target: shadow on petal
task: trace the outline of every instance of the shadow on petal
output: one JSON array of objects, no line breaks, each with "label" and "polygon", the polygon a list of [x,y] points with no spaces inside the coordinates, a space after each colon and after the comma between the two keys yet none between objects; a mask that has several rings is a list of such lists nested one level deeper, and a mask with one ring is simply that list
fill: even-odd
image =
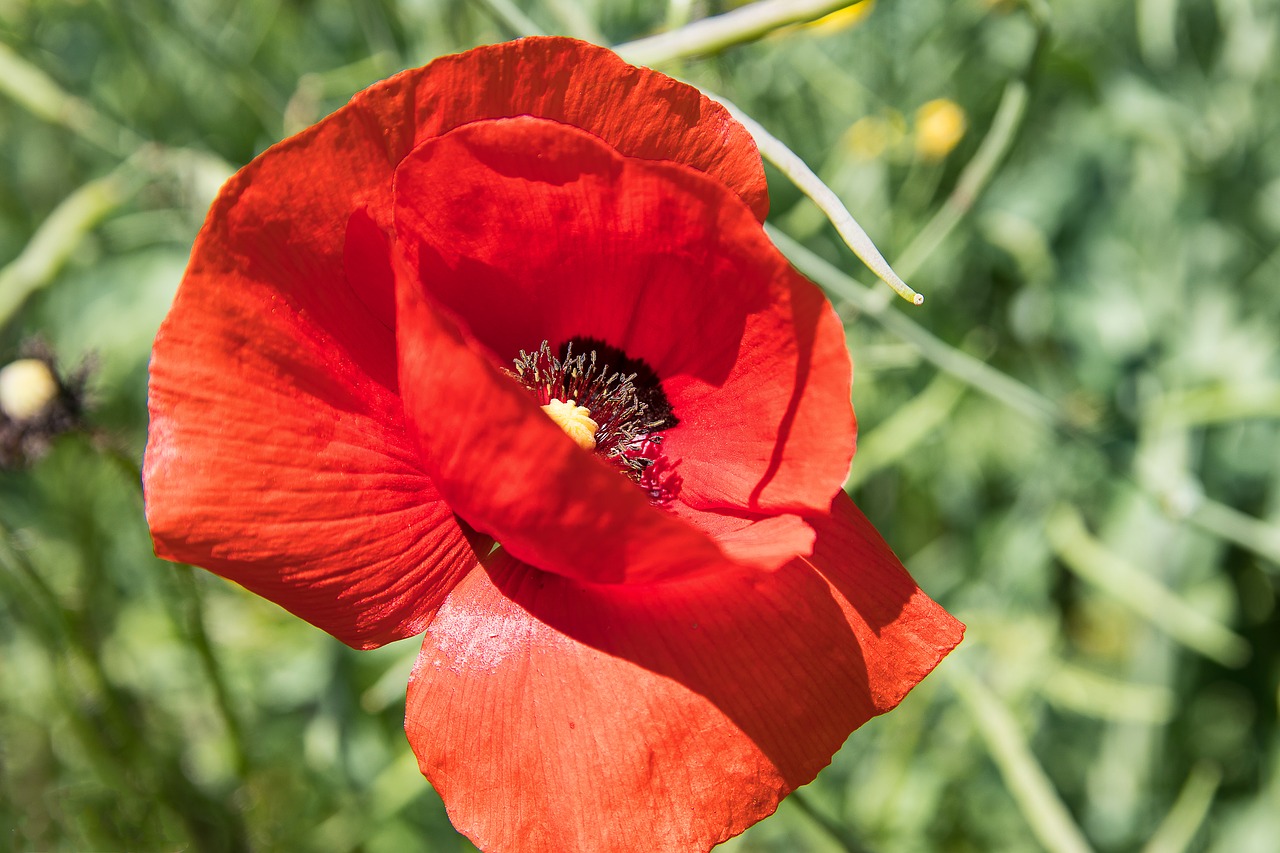
[{"label": "shadow on petal", "polygon": [[815,777],[855,727],[893,706],[960,639],[960,625],[922,594],[877,536],[855,552],[859,565],[842,568],[823,564],[832,557],[821,528],[838,528],[828,536],[840,545],[864,537],[870,529],[842,495],[832,518],[819,523],[820,544],[812,562],[798,560],[771,574],[733,571],[707,579],[634,588],[588,586],[536,571],[502,555],[459,585],[432,624],[410,685],[406,727],[424,772],[442,794],[456,825],[484,847],[530,850],[707,849],[770,814],[784,795]]}]

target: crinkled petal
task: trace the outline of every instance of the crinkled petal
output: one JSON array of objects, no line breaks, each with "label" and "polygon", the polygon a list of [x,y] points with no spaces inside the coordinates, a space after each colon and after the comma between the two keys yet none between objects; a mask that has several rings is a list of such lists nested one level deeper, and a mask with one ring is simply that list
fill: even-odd
[{"label": "crinkled petal", "polygon": [[419,147],[403,161],[396,177],[396,227],[401,249],[425,291],[464,325],[496,364],[508,365],[521,350],[535,350],[545,339],[555,348],[575,338],[596,338],[646,362],[658,375],[681,423],[667,434],[666,454],[678,463],[683,486],[679,499],[694,511],[727,508],[765,513],[821,513],[843,481],[854,449],[854,420],[849,398],[851,368],[839,320],[821,292],[789,267],[746,208],[717,182],[682,166],[626,158],[587,133],[547,120],[525,117],[473,123]]},{"label": "crinkled petal", "polygon": [[724,108],[702,95],[697,89],[652,70],[630,66],[606,48],[563,37],[531,37],[437,59],[424,68],[409,71],[374,86],[354,98],[351,107],[361,115],[373,134],[382,134],[389,162],[396,163],[423,141],[475,120],[527,115],[559,121],[586,130],[626,156],[678,162],[705,173],[736,193],[762,222],[768,211],[767,187],[761,159],[751,135]]},{"label": "crinkled petal", "polygon": [[[281,263],[291,271],[341,269],[345,242],[355,227],[357,240],[370,238],[369,223],[390,230],[392,222],[392,179],[396,166],[415,146],[471,121],[509,116],[536,115],[575,124],[630,156],[678,162],[706,173],[741,196],[762,221],[767,211],[767,191],[760,156],[748,132],[722,108],[693,88],[653,71],[629,66],[609,50],[564,37],[524,39],[447,56],[369,87],[321,122],[273,146],[227,181],[220,192],[192,254],[191,271],[244,273],[269,282]],[[286,277],[282,296],[324,325],[339,339],[349,295],[306,282],[305,276]],[[357,300],[386,325],[395,297],[389,277],[373,276],[362,282]],[[287,292],[295,279],[305,285],[300,292]],[[348,223],[355,211],[367,222]]]},{"label": "crinkled petal", "polygon": [[154,365],[146,486],[159,554],[208,566],[275,600],[354,645],[370,645],[417,632],[455,576],[475,562],[461,530],[417,465],[395,406],[394,287],[381,253],[381,228],[391,224],[391,179],[398,161],[419,142],[477,118],[534,113],[576,122],[634,155],[684,162],[731,185],[762,216],[767,208],[759,156],[744,129],[694,90],[652,72],[628,67],[609,51],[566,39],[536,39],[452,56],[372,87],[319,124],[273,147],[226,182],[195,245],[174,313],[158,340]]},{"label": "crinkled petal", "polygon": [[[365,307],[338,268],[290,269],[295,259],[276,257],[268,246],[251,266],[274,268],[269,284],[244,274],[207,271],[195,260],[153,349],[149,395],[150,422],[144,472],[147,514],[158,555],[208,568],[275,602],[353,646],[369,647],[420,633],[449,588],[478,561],[456,519],[421,468],[413,441],[405,434],[400,400],[395,392],[394,337]],[[310,300],[303,295],[309,285],[326,294]],[[324,320],[341,315],[346,321],[330,327]]]},{"label": "crinkled petal", "polygon": [[[767,191],[760,156],[748,132],[722,108],[693,88],[653,71],[628,66],[609,50],[571,39],[551,37],[523,39],[441,58],[422,68],[406,71],[357,94],[350,103],[312,127],[276,145],[231,178],[220,193],[201,240],[192,260],[214,265],[236,264],[247,250],[267,245],[329,265],[340,260],[349,214],[361,208],[384,229],[391,227],[391,180],[396,166],[415,146],[471,121],[532,114],[579,126],[630,156],[683,163],[712,177],[740,195],[762,221],[767,211]],[[375,310],[395,304],[390,290],[361,295]]]},{"label": "crinkled petal", "polygon": [[676,463],[683,483],[679,499],[690,508],[711,512],[744,507],[755,511],[812,513],[820,510],[846,479],[856,444],[856,421],[850,400],[852,368],[841,324],[830,305],[814,285],[787,268],[786,313],[763,314],[747,323],[732,370],[721,383],[709,385],[692,376],[677,376],[664,387],[681,415],[680,424],[664,433],[663,452]]},{"label": "crinkled petal", "polygon": [[726,556],[738,563],[760,567],[775,567],[785,564],[797,556],[806,556],[812,554],[815,535],[812,526],[804,517],[791,514],[782,514],[762,516],[757,514],[693,510],[677,501],[664,506],[666,510],[686,520],[713,539]]},{"label": "crinkled petal", "polygon": [[923,594],[848,498],[840,494],[830,517],[816,523],[820,539],[813,559],[796,561],[778,571],[637,588],[588,586],[530,569],[501,554],[456,587],[429,629],[409,685],[406,730],[424,773],[443,798],[454,825],[485,850],[555,851],[706,850],[771,813],[786,794],[813,779],[855,727],[896,705],[960,639],[963,627]]}]

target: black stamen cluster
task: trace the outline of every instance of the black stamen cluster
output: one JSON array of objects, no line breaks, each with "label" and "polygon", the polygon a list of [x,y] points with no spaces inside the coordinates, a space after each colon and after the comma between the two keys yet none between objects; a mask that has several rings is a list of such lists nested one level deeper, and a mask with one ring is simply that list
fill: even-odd
[{"label": "black stamen cluster", "polygon": [[656,372],[645,360],[628,356],[622,349],[592,337],[574,337],[561,346],[559,355],[563,359],[568,357],[570,349],[593,353],[606,368],[618,373],[631,376],[638,397],[651,419],[661,419],[662,424],[653,431],[660,432],[676,426],[678,422]]},{"label": "black stamen cluster", "polygon": [[[540,405],[547,405],[551,399],[572,400],[589,410],[598,427],[595,437],[596,451],[620,466],[635,480],[654,462],[651,457],[639,453],[638,449],[645,440],[660,442],[660,433],[677,422],[653,371],[640,360],[627,358],[619,349],[588,339],[566,341],[557,356],[546,341],[533,353],[522,350],[509,373],[533,393]],[[629,373],[619,370],[620,366],[633,368]],[[575,354],[575,343],[583,350]]]}]

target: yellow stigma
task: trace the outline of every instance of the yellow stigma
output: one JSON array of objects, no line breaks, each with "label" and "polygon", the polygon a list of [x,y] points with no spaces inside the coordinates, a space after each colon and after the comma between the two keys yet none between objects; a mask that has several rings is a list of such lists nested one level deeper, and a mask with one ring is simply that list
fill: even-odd
[{"label": "yellow stigma", "polygon": [[574,398],[565,402],[558,399],[551,399],[547,405],[541,406],[542,410],[576,443],[585,450],[592,451],[596,448],[595,434],[600,426],[590,416],[590,409],[576,405]]}]

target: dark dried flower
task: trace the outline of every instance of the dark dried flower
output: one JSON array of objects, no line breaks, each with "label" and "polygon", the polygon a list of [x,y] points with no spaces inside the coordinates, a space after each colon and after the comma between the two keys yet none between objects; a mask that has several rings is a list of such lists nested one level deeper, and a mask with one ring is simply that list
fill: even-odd
[{"label": "dark dried flower", "polygon": [[92,368],[87,361],[65,375],[60,370],[52,348],[42,341],[32,341],[22,347],[21,357],[0,369],[0,469],[19,468],[43,456],[57,436],[84,428],[86,407],[85,391]]}]

